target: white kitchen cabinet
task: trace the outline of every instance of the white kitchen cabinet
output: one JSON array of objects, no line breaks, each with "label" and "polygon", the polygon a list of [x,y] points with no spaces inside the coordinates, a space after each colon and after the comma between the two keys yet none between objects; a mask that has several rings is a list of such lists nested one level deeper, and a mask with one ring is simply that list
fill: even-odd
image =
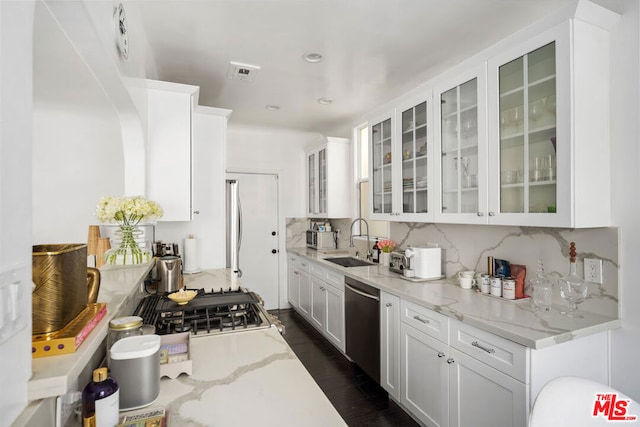
[{"label": "white kitchen cabinet", "polygon": [[[427,425],[448,426],[494,426],[498,425],[525,426],[532,405],[541,388],[550,380],[559,376],[576,376],[607,384],[609,371],[608,332],[602,332],[540,349],[531,349],[487,331],[448,317],[412,302],[381,292],[382,301],[389,301],[392,305],[383,304],[381,308],[381,381],[385,390],[391,382],[390,395],[395,398],[393,391],[394,382],[389,380],[393,358],[399,358],[400,382],[400,403],[407,411]],[[396,351],[389,340],[395,334],[400,336],[400,348]],[[400,311],[397,315],[392,309],[399,299]],[[391,330],[394,321],[389,319],[398,316],[396,330]]]},{"label": "white kitchen cabinet", "polygon": [[305,317],[309,319],[311,311],[311,284],[309,274],[305,271],[299,270],[299,304],[298,308],[300,313]]},{"label": "white kitchen cabinet", "polygon": [[288,279],[287,283],[288,295],[288,301],[295,309],[299,308],[300,302],[300,277],[301,279],[300,271],[298,267],[298,258],[296,255],[288,254]]},{"label": "white kitchen cabinet", "polygon": [[381,364],[380,377],[381,385],[395,400],[400,401],[400,300],[397,296],[381,291],[380,294],[380,308],[381,312],[380,316],[381,328],[380,338],[381,356]]},{"label": "white kitchen cabinet", "polygon": [[347,218],[351,216],[350,207],[350,191],[345,191],[345,186],[348,186],[352,179],[350,172],[350,140],[342,138],[327,137],[318,145],[306,150],[307,162],[307,216],[314,218]]},{"label": "white kitchen cabinet", "polygon": [[195,86],[147,80],[147,197],[156,202],[163,208],[164,214],[160,221],[191,221],[193,209],[192,202],[192,149],[193,113],[198,101],[199,88]]},{"label": "white kitchen cabinet", "polygon": [[369,134],[370,148],[370,176],[373,183],[370,187],[370,211],[372,218],[396,221],[426,221],[432,219],[430,189],[433,179],[430,164],[433,160],[432,134],[431,123],[432,111],[431,94],[428,89],[416,95],[405,98],[392,111],[370,120]]},{"label": "white kitchen cabinet", "polygon": [[412,414],[425,424],[432,426],[448,426],[449,414],[448,415],[449,399],[448,393],[449,367],[445,361],[448,351],[448,345],[423,333],[403,322],[401,326],[401,372],[402,377],[401,396],[401,404],[410,410]]},{"label": "white kitchen cabinet", "polygon": [[521,427],[526,426],[527,414],[526,408],[527,400],[525,384],[453,348],[450,348],[446,359],[449,370],[449,425],[457,427],[471,426],[484,427],[506,426]]},{"label": "white kitchen cabinet", "polygon": [[434,97],[439,108],[434,111],[436,117],[434,121],[435,149],[438,154],[434,156],[434,165],[435,171],[434,186],[437,190],[435,208],[435,222],[458,223],[487,223],[483,213],[487,211],[487,140],[486,127],[487,123],[486,92],[486,67],[484,66],[467,69],[462,73],[441,81],[434,89]]},{"label": "white kitchen cabinet", "polygon": [[309,320],[313,326],[317,328],[333,345],[343,352],[345,351],[345,331],[344,308],[344,276],[341,275],[314,263],[310,263],[310,270],[311,298],[311,306]]},{"label": "white kitchen cabinet", "polygon": [[580,15],[535,36],[518,45],[504,49],[488,61],[489,127],[488,224],[570,227],[597,227],[610,225],[609,64],[609,33],[601,23],[616,15],[598,6],[600,12],[592,16]]}]

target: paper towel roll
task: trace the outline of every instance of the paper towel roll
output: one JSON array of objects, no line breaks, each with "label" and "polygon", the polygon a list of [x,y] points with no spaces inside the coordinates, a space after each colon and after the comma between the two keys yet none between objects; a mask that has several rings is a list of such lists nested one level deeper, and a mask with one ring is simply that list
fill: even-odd
[{"label": "paper towel roll", "polygon": [[184,239],[183,252],[184,261],[183,272],[185,274],[192,274],[200,272],[198,264],[197,241],[193,236],[188,236],[190,237]]}]

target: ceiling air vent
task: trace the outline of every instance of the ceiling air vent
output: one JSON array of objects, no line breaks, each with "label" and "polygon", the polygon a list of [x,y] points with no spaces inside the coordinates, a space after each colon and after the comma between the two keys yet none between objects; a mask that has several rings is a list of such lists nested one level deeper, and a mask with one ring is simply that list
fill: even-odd
[{"label": "ceiling air vent", "polygon": [[228,79],[250,81],[254,81],[257,74],[261,67],[253,65],[241,63],[231,61],[229,65],[227,76]]}]

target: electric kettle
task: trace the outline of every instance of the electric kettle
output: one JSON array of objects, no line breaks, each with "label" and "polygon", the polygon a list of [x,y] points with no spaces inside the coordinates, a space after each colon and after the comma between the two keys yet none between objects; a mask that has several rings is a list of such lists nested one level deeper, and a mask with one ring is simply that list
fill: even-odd
[{"label": "electric kettle", "polygon": [[175,292],[181,289],[181,258],[177,256],[164,256],[156,259],[157,277],[158,277],[157,292],[158,294]]}]

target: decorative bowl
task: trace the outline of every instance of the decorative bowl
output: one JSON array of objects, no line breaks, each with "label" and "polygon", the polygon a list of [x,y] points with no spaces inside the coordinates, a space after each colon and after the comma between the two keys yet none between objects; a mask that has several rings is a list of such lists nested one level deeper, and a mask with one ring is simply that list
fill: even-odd
[{"label": "decorative bowl", "polygon": [[179,305],[185,305],[190,301],[197,295],[197,291],[193,290],[181,290],[176,292],[175,292],[168,295],[168,298],[175,302]]}]

